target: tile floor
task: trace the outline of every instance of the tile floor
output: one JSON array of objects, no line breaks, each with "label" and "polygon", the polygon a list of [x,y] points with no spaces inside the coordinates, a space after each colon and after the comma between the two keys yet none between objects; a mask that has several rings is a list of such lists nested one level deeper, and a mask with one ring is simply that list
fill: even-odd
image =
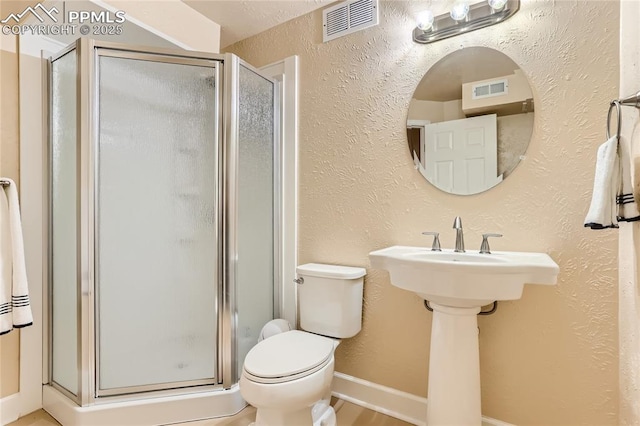
[{"label": "tile floor", "polygon": [[[391,417],[342,400],[337,400],[333,399],[332,403],[336,411],[338,426],[409,426],[409,423]],[[231,417],[214,419],[183,423],[173,426],[246,426],[250,423],[255,420],[255,408],[251,407],[247,407],[239,413]],[[39,410],[29,414],[10,424],[7,426],[61,426],[56,420],[43,410]],[[121,424],[113,426],[126,426],[126,421]]]}]

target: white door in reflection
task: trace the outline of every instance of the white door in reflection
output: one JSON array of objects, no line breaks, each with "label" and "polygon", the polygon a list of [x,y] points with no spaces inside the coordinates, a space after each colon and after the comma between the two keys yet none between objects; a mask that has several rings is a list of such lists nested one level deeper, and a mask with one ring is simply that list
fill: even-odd
[{"label": "white door in reflection", "polygon": [[481,192],[492,187],[502,180],[502,176],[497,176],[497,114],[491,114],[475,117],[430,124],[426,126],[425,151],[425,168],[428,180],[441,190],[454,194],[465,195]]}]

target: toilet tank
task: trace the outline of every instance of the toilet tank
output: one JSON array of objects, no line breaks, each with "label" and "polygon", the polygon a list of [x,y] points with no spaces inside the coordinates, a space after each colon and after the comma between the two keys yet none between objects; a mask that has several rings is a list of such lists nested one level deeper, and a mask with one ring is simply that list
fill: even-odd
[{"label": "toilet tank", "polygon": [[300,328],[310,332],[336,338],[348,338],[354,336],[361,330],[362,318],[363,283],[366,272],[365,268],[323,264],[309,263],[297,267],[296,272],[303,282],[298,285],[298,295]]}]

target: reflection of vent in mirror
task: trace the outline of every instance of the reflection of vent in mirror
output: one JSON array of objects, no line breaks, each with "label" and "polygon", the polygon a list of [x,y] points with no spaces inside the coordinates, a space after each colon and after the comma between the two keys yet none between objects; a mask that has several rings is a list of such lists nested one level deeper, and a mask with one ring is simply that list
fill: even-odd
[{"label": "reflection of vent in mirror", "polygon": [[328,8],[323,11],[323,41],[326,42],[334,39],[378,24],[378,4],[377,0],[350,0]]},{"label": "reflection of vent in mirror", "polygon": [[508,82],[505,78],[504,80],[499,80],[488,82],[483,83],[473,86],[472,93],[473,93],[472,98],[475,99],[497,96],[508,94]]}]

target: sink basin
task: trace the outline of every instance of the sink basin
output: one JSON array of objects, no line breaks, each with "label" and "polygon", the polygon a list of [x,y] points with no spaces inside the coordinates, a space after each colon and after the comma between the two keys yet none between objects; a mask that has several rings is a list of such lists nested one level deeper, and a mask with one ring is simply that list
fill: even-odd
[{"label": "sink basin", "polygon": [[446,306],[459,307],[477,307],[486,305],[498,300],[520,300],[525,283],[534,284],[552,285],[556,284],[559,267],[546,253],[504,252],[497,251],[486,254],[470,251],[463,253],[457,253],[452,250],[434,251],[424,247],[394,246],[369,253],[372,268],[389,270],[392,285],[414,292],[424,299]]},{"label": "sink basin", "polygon": [[493,252],[487,255],[476,252],[457,253],[452,250],[434,251],[420,247],[394,246],[369,253],[372,268],[389,270],[392,285],[416,293],[425,300],[429,300],[433,311],[430,356],[426,425],[455,425],[482,426],[478,331],[477,315],[481,307],[494,301],[520,299],[525,284],[555,285],[560,268],[548,255],[541,253],[515,252]]}]

